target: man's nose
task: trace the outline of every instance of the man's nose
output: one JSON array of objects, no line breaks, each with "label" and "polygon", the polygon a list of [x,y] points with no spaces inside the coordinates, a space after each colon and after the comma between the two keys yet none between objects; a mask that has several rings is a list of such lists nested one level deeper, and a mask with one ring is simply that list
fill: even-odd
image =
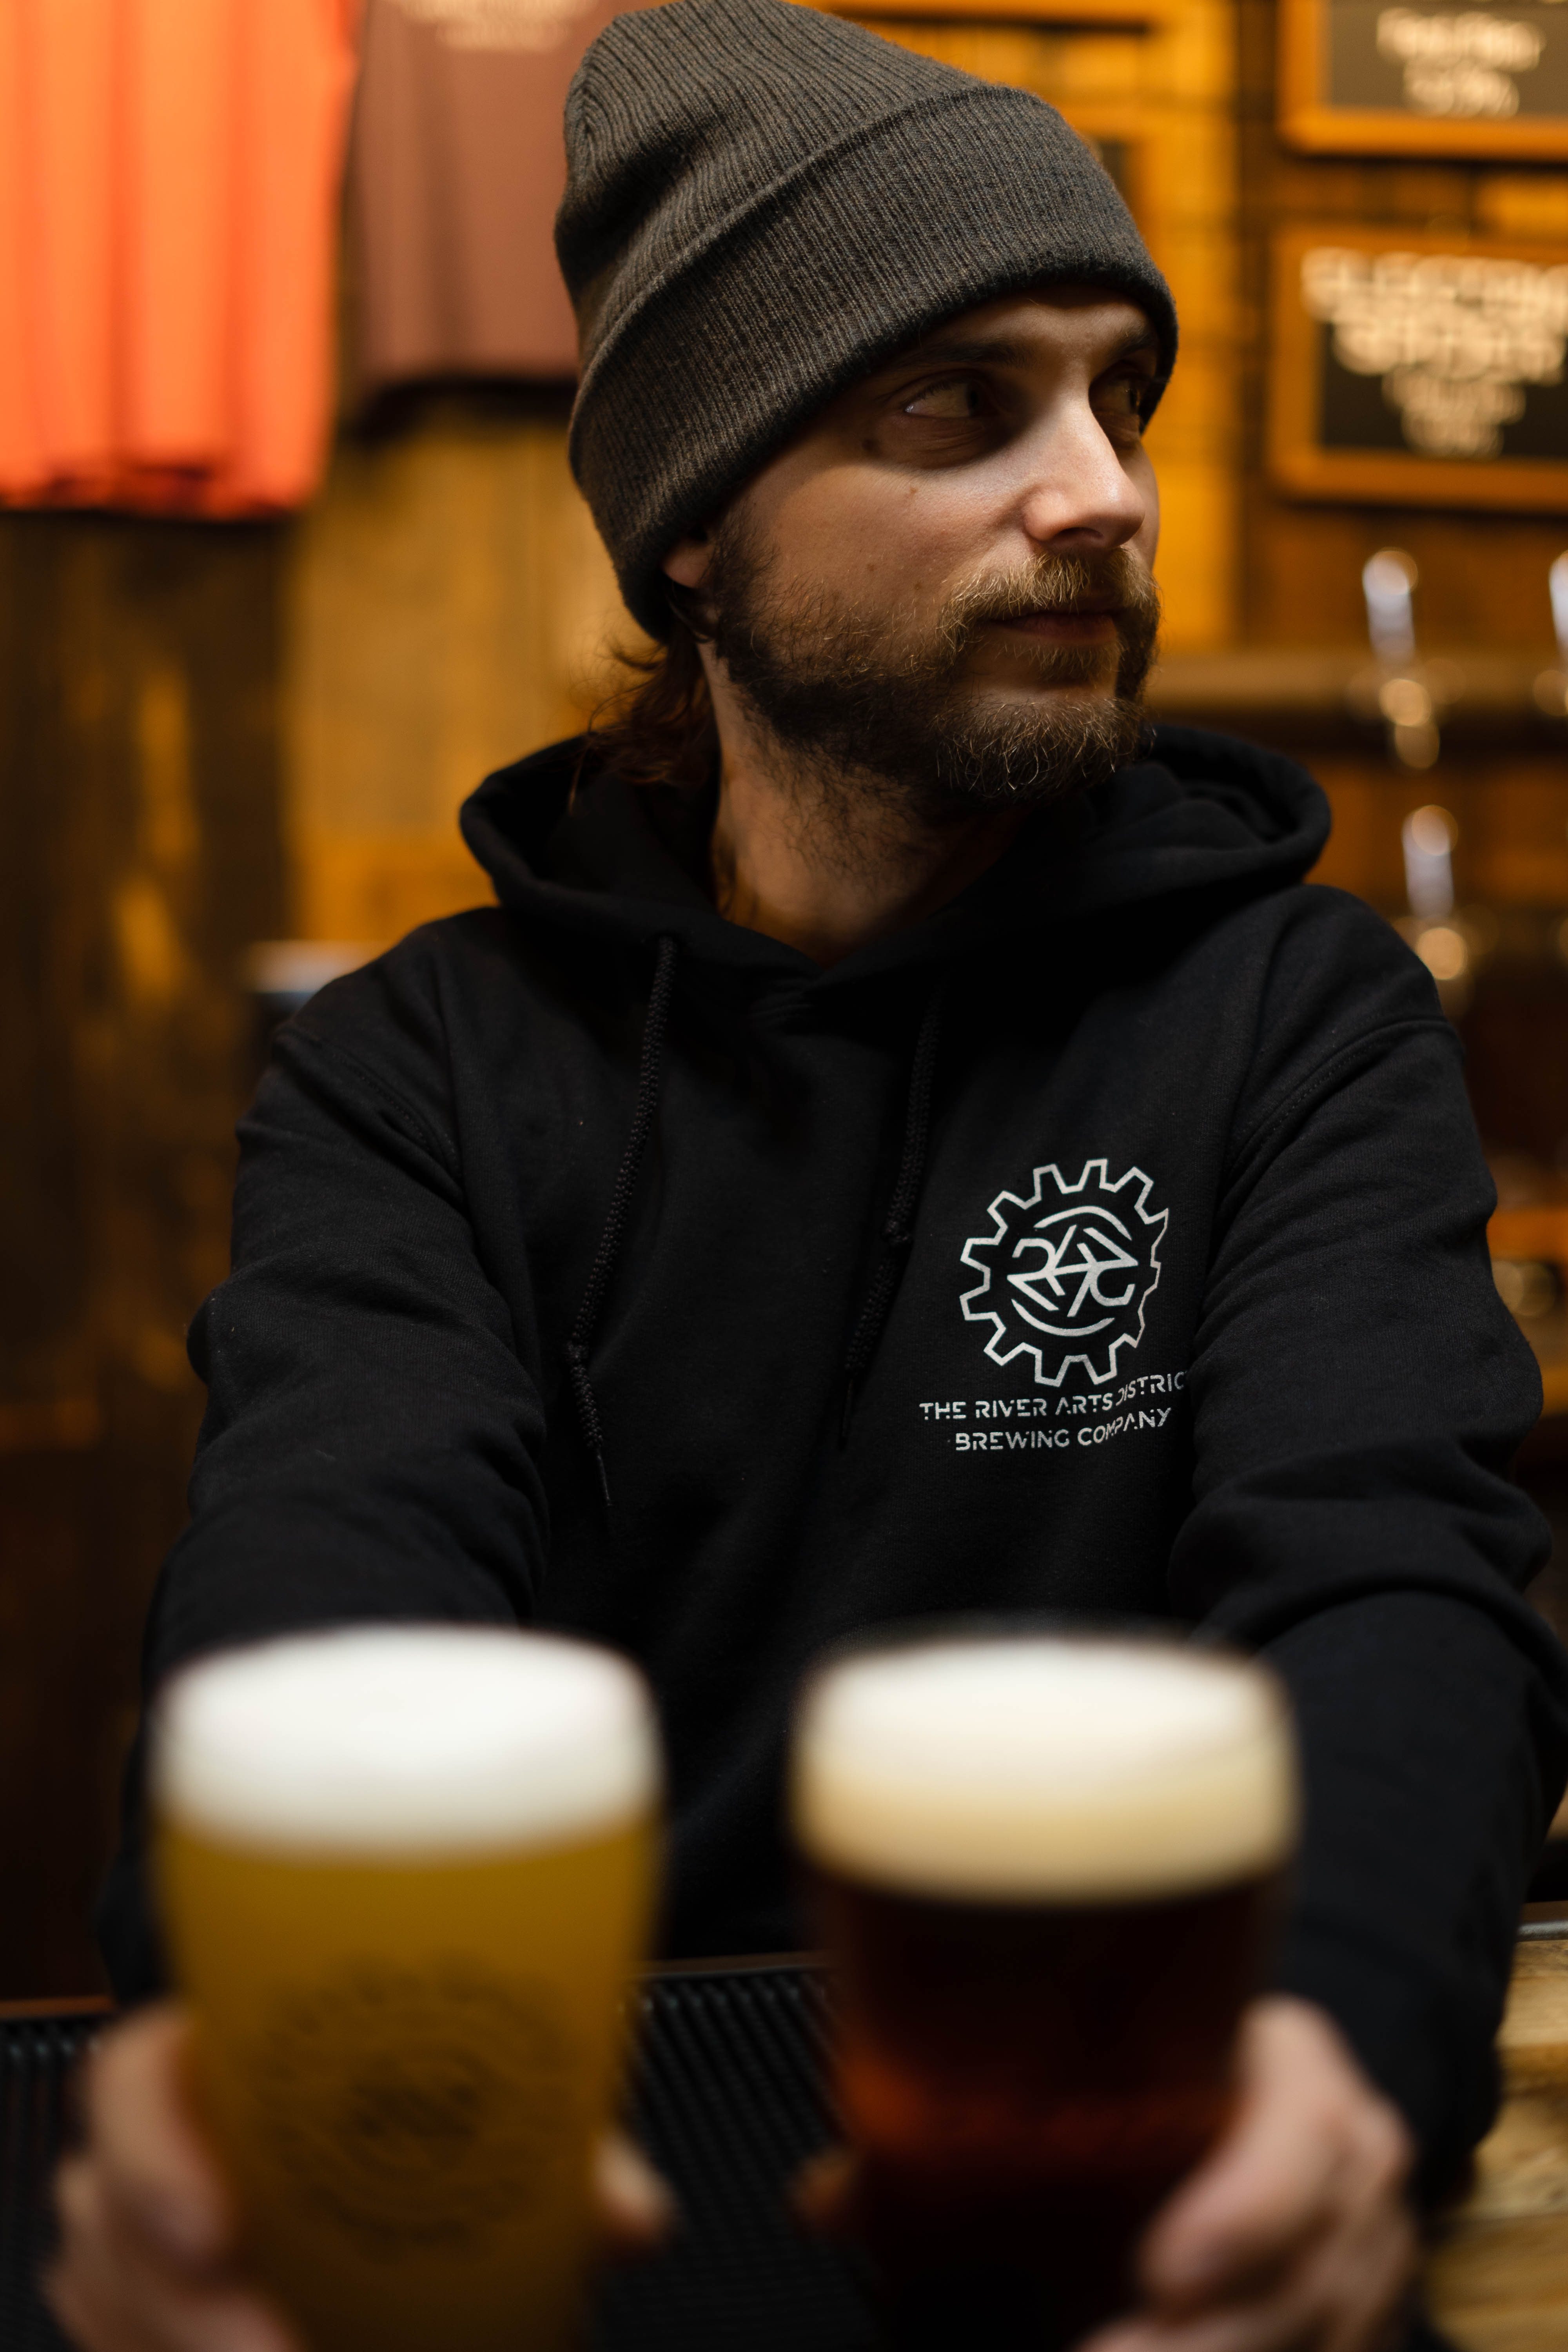
[{"label": "man's nose", "polygon": [[1039,547],[1063,552],[1123,546],[1136,537],[1147,520],[1149,500],[1086,399],[1042,422],[1026,454],[1026,474],[1023,488],[1020,520],[1028,537]]}]

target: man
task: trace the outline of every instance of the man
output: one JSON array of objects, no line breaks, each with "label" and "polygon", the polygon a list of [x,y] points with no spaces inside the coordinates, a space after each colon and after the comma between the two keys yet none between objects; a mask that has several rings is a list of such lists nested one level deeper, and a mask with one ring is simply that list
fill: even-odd
[{"label": "man", "polygon": [[[1098,2352],[1375,2352],[1396,2330],[1412,2264],[1409,2200],[1447,2182],[1492,2110],[1491,2046],[1521,1887],[1564,1769],[1563,1663],[1517,1592],[1541,1559],[1540,1522],[1503,1474],[1540,1402],[1530,1358],[1491,1287],[1482,1231],[1492,1197],[1431,982],[1386,927],[1355,901],[1301,885],[1328,829],[1318,790],[1286,761],[1184,729],[1144,740],[1137,694],[1153,648],[1156,489],[1142,436],[1175,351],[1172,302],[1109,181],[1051,111],[779,0],[683,0],[613,25],[574,85],[560,249],[584,332],[573,455],[635,614],[667,648],[597,734],[491,777],[464,815],[500,906],[430,928],[319,998],[285,1034],[243,1135],[233,1276],[197,1317],[192,1355],[212,1391],[188,1528],[170,1560],[149,1633],[150,1678],[215,1643],[370,1616],[538,1622],[607,1639],[642,1660],[661,1698],[673,1786],[668,1949],[716,1953],[796,1941],[778,1801],[786,1706],[805,1661],[848,1629],[962,1606],[1174,1618],[1262,1651],[1291,1688],[1302,1729],[1309,1828],[1275,1992],[1251,2016],[1237,2123],[1145,2244],[1144,2300]],[[276,2352],[287,2338],[249,2294],[178,2088],[175,2019],[127,2027],[100,2069],[93,2148],[67,2176],[61,2305],[85,2346]],[[128,1998],[158,1987],[133,1836],[105,1908],[105,1945]]]}]

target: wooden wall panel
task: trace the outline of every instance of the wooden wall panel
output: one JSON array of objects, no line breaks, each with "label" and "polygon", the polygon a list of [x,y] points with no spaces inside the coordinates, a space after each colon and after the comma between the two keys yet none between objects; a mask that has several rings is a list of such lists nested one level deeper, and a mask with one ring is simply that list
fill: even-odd
[{"label": "wooden wall panel", "polygon": [[566,462],[563,401],[543,415],[488,416],[472,404],[437,402],[395,436],[344,440],[322,498],[300,526],[288,574],[286,670],[287,820],[293,929],[308,938],[391,940],[416,923],[489,898],[489,884],[463,848],[457,828],[457,808],[489,770],[580,728],[603,689],[611,643],[640,643]]},{"label": "wooden wall panel", "polygon": [[167,525],[82,515],[0,517],[0,1067],[5,1086],[0,1151],[0,1998],[88,1989],[97,1980],[85,1910],[111,1838],[115,1785],[133,1706],[141,1620],[156,1565],[177,1528],[201,1397],[183,1348],[188,1316],[226,1265],[233,1123],[253,1076],[240,960],[249,940],[278,931],[283,912],[275,724],[282,536],[275,528]]}]

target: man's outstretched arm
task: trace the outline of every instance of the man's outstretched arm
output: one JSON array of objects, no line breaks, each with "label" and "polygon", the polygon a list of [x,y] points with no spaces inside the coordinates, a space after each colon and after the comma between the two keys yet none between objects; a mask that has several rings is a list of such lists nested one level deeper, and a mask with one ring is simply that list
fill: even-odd
[{"label": "man's outstretched arm", "polygon": [[[232,1272],[195,1318],[190,1353],[210,1392],[191,1489],[192,1519],[166,1561],[151,1612],[143,1659],[147,1692],[185,1659],[228,1643],[344,1622],[412,1620],[513,1623],[531,1618],[546,1553],[542,1404],[525,1361],[527,1339],[481,1264],[467,1207],[461,1154],[445,1097],[443,1045],[417,933],[403,949],[335,986],[285,1031],[241,1133]],[[100,1939],[122,2000],[159,1990],[163,1972],[147,1902],[139,1752],[131,1764],[126,1838],[99,1913]]]},{"label": "man's outstretched arm", "polygon": [[1484,1232],[1493,1195],[1464,1093],[1458,1047],[1426,974],[1376,918],[1331,892],[1308,892],[1279,950],[1276,991],[1260,1029],[1255,1089],[1239,1108],[1193,1370],[1195,1500],[1172,1552],[1172,1595],[1181,1613],[1264,1654],[1288,1683],[1300,1726],[1307,1822],[1277,1984],[1331,2014],[1368,2076],[1405,2116],[1416,2145],[1421,2194],[1445,2189],[1491,2116],[1497,2090],[1491,2046],[1508,1983],[1520,1903],[1568,1764],[1568,1660],[1521,1591],[1545,1556],[1545,1525],[1508,1475],[1512,1454],[1539,1412],[1540,1382],[1529,1349],[1494,1291]]}]

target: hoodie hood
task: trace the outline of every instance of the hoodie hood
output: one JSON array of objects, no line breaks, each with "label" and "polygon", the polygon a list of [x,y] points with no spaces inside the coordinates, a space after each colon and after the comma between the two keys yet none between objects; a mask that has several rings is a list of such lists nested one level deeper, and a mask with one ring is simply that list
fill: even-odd
[{"label": "hoodie hood", "polygon": [[1122,769],[1105,786],[1034,816],[1007,853],[969,888],[926,920],[874,941],[825,971],[799,950],[721,918],[699,883],[711,817],[712,790],[684,795],[632,787],[591,761],[590,738],[554,746],[489,777],[461,812],[464,838],[493,878],[502,906],[540,925],[619,948],[653,948],[655,959],[633,1116],[595,1267],[571,1333],[566,1362],[584,1442],[608,1508],[603,1419],[590,1369],[603,1305],[622,1248],[626,1214],[658,1111],[677,961],[731,971],[792,1006],[845,1007],[855,992],[891,973],[918,978],[924,1003],[906,1086],[897,1181],[883,1224],[881,1260],[864,1297],[842,1370],[840,1443],[847,1442],[856,1401],[897,1296],[924,1183],[931,1088],[953,964],[1043,924],[1057,931],[1147,902],[1182,901],[1200,925],[1224,904],[1296,884],[1320,854],[1329,832],[1326,801],[1311,779],[1288,761],[1221,736],[1172,728],[1155,733],[1151,758]]},{"label": "hoodie hood", "polygon": [[[1241,899],[1299,882],[1321,855],[1331,824],[1322,790],[1290,760],[1222,734],[1174,725],[1155,730],[1151,757],[1121,770],[1106,785],[1036,816],[1006,856],[958,898],[925,921],[871,945],[819,975],[823,985],[961,953],[1004,925],[1046,917],[1059,920],[1193,894]],[[580,737],[548,748],[491,774],[461,809],[463,838],[492,880],[500,905],[542,925],[625,947],[673,937],[687,958],[734,967],[818,972],[808,957],[720,917],[696,877],[710,820],[709,798],[650,794],[592,763],[591,738]]]}]

